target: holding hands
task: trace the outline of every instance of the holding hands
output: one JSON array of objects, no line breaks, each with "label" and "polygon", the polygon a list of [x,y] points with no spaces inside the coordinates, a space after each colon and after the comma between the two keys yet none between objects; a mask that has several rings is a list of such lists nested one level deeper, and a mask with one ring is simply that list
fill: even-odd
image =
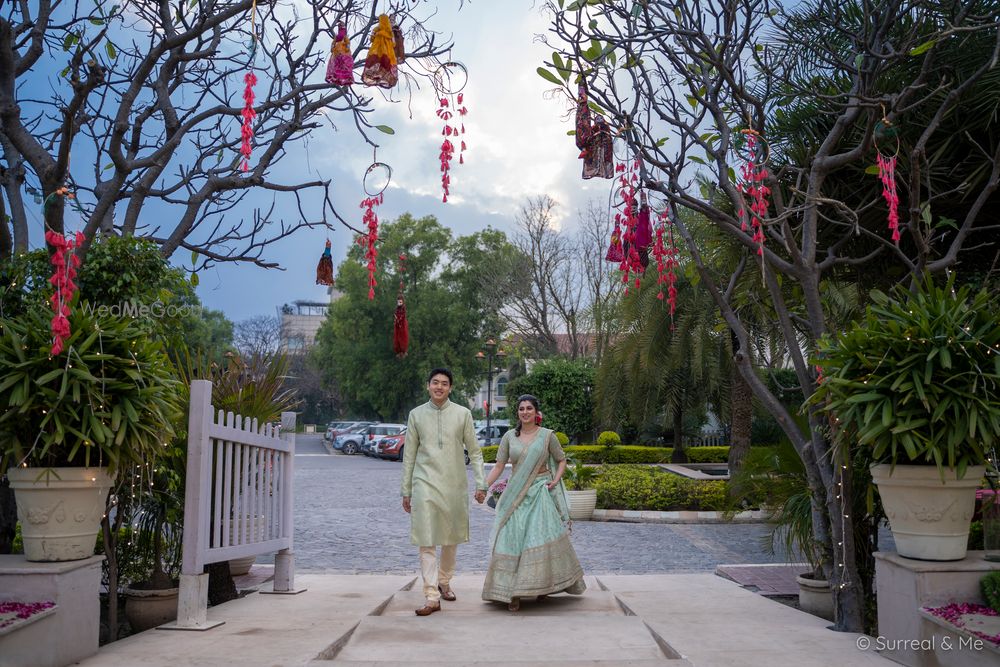
[{"label": "holding hands", "polygon": [[486,498],[486,491],[482,490],[476,490],[474,497],[478,504],[483,504]]}]

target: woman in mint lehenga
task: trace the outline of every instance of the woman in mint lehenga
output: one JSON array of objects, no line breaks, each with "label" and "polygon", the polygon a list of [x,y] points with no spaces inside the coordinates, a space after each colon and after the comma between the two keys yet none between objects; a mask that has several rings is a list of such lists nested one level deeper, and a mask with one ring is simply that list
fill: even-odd
[{"label": "woman in mint lehenga", "polygon": [[517,400],[518,426],[505,434],[498,448],[496,463],[486,481],[487,488],[491,486],[503,472],[508,459],[513,465],[512,474],[496,506],[496,517],[491,537],[492,555],[482,594],[483,600],[506,602],[510,611],[517,611],[522,597],[540,597],[559,592],[578,594],[584,593],[583,571],[571,544],[567,525],[569,518],[564,486],[561,479],[566,466],[565,455],[553,431],[538,426],[538,400],[532,395],[523,395]]}]

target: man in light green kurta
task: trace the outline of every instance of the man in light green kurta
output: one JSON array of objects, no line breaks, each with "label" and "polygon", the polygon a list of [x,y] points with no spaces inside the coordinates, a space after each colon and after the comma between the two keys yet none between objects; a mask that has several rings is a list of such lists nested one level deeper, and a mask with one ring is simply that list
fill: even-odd
[{"label": "man in light green kurta", "polygon": [[[411,514],[411,542],[419,547],[426,605],[415,612],[423,617],[440,609],[440,599],[454,600],[455,596],[449,586],[454,571],[456,546],[469,540],[468,487],[465,459],[466,449],[472,466],[476,487],[475,499],[480,504],[485,501],[486,489],[482,455],[476,439],[471,410],[448,400],[453,380],[450,370],[437,368],[430,372],[428,384],[430,401],[412,410],[408,418],[404,452],[401,490],[403,510]],[[440,565],[437,556],[438,545],[441,549]]]}]

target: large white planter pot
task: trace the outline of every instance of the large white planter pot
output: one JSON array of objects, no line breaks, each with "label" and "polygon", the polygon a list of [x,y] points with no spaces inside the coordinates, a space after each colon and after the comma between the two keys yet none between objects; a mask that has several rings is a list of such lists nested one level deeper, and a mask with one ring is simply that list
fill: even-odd
[{"label": "large white planter pot", "polygon": [[[240,576],[248,574],[252,566],[255,562],[257,556],[253,555],[229,560],[230,576]],[[256,531],[251,534],[258,534],[263,528],[263,517],[255,516],[251,522],[251,531]],[[230,527],[230,544],[236,539],[236,528],[231,522]]]},{"label": "large white planter pot", "polygon": [[799,575],[795,578],[799,586],[799,606],[801,610],[831,621],[834,621],[834,607],[832,590],[828,581],[820,579],[815,579]]},{"label": "large white planter pot", "polygon": [[107,496],[113,481],[104,468],[10,468],[7,473],[11,487],[14,491],[18,517],[21,524],[25,556],[28,561],[69,561],[87,558],[94,555],[96,539],[104,512]]},{"label": "large white planter pot", "polygon": [[569,504],[569,512],[571,520],[590,520],[596,506],[597,496],[596,489],[588,489],[584,490],[567,490],[566,493]]},{"label": "large white planter pot", "polygon": [[963,479],[958,479],[955,471],[946,469],[944,484],[936,466],[896,465],[890,474],[889,464],[878,464],[871,467],[873,481],[877,486],[891,529],[898,553],[909,558],[936,561],[961,560],[965,558],[969,531],[975,505],[975,492],[985,471],[985,466],[969,466]]},{"label": "large white planter pot", "polygon": [[125,615],[133,631],[138,633],[163,624],[176,620],[179,587],[164,589],[155,589],[129,588],[125,589],[126,600]]}]

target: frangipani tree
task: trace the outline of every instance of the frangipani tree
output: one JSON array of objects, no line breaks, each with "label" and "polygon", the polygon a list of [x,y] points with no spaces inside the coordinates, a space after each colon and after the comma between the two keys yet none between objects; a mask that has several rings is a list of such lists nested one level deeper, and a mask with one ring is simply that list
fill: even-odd
[{"label": "frangipani tree", "polygon": [[[193,270],[221,261],[241,261],[274,268],[264,255],[266,246],[303,228],[328,225],[341,218],[330,199],[330,178],[307,176],[305,170],[280,169],[315,128],[360,133],[368,142],[393,128],[377,125],[372,98],[381,91],[361,85],[361,68],[382,3],[358,0],[270,0],[159,0],[75,2],[40,0],[2,4],[0,15],[0,260],[42,241],[43,227],[63,234],[69,206],[80,220],[87,247],[98,232],[134,235],[156,240],[167,258],[180,249],[192,252]],[[392,4],[392,12],[405,37],[406,64],[400,66],[400,86],[405,88],[431,76],[450,43],[439,42],[428,21],[436,11],[418,0],[404,0]],[[337,23],[345,23],[355,63],[353,86],[330,85],[324,76]],[[248,70],[256,74],[252,147],[247,172],[240,170],[245,81]],[[266,198],[247,199],[253,190],[266,191]],[[431,161],[438,147],[428,144]]]},{"label": "frangipani tree", "polygon": [[[769,0],[619,0],[559,2],[547,3],[552,18],[550,42],[555,51],[542,76],[562,86],[573,102],[580,75],[588,86],[593,109],[607,117],[628,160],[639,160],[642,186],[674,206],[696,212],[744,246],[746,259],[734,273],[721,273],[704,260],[698,241],[679,215],[677,225],[702,281],[736,336],[735,362],[754,393],[779,422],[803,460],[814,498],[813,527],[834,589],[839,629],[861,631],[864,602],[857,586],[853,521],[843,499],[850,497],[851,468],[835,457],[824,419],[813,410],[803,429],[754,371],[754,342],[732,298],[740,280],[761,281],[769,293],[791,363],[805,397],[812,395],[817,377],[809,358],[817,340],[835,326],[827,298],[845,278],[871,286],[901,281],[916,284],[924,272],[987,270],[997,253],[995,226],[987,213],[997,205],[1000,179],[1000,134],[991,123],[1000,102],[1000,6],[984,0],[957,3],[927,0],[773,2]],[[884,165],[880,181],[877,155],[895,161],[896,175]],[[898,200],[898,225],[886,217],[894,200]],[[894,242],[892,225],[902,237]]]}]

